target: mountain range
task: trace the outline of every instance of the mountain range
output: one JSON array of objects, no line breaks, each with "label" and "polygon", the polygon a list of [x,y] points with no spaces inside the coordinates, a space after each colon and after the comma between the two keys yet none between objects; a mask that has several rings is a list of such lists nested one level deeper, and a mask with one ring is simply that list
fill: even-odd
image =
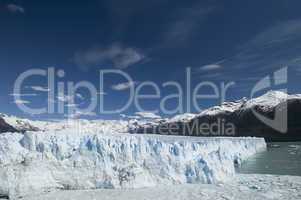
[{"label": "mountain range", "polygon": [[[292,141],[301,140],[301,95],[297,94],[293,95],[289,95],[280,91],[270,91],[265,94],[257,98],[251,99],[244,98],[238,101],[232,102],[226,102],[219,106],[215,106],[205,110],[198,114],[186,114],[177,116],[171,119],[164,119],[160,120],[155,123],[137,123],[131,130],[132,133],[162,134],[171,135],[210,136],[250,136],[263,137],[268,141]],[[277,115],[285,115],[283,120],[288,122],[283,124],[284,130],[279,130],[262,120],[258,116],[272,121]]]},{"label": "mountain range", "polygon": [[[168,135],[191,136],[202,136],[243,137],[248,136],[263,137],[268,141],[292,141],[301,140],[301,94],[289,95],[280,91],[270,91],[259,97],[251,99],[244,98],[240,100],[232,102],[226,102],[218,106],[215,106],[196,114],[188,113],[181,114],[173,117],[164,119],[160,118],[147,119],[139,118],[117,121],[95,120],[93,121],[83,120],[79,123],[84,127],[88,126],[93,129],[87,131],[92,132],[101,128],[107,124],[109,127],[116,126],[115,129],[134,134],[157,134]],[[66,121],[62,122],[53,122],[33,121],[1,114],[0,117],[0,133],[9,132],[19,132],[23,133],[29,131],[38,131],[68,129],[75,129],[76,127],[66,125]],[[283,123],[284,129],[282,130],[277,129],[280,122],[274,121],[279,115],[288,123]],[[272,125],[261,119],[267,119]]]}]

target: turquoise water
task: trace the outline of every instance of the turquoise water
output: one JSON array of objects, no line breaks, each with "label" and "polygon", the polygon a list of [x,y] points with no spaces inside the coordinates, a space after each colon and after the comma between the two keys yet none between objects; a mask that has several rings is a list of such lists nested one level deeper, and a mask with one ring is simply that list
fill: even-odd
[{"label": "turquoise water", "polygon": [[284,142],[282,143],[269,143],[267,151],[258,154],[249,159],[243,163],[241,167],[237,169],[238,174],[239,173],[252,174],[256,173],[257,174],[265,174],[288,175],[292,175],[301,176],[301,142]]}]

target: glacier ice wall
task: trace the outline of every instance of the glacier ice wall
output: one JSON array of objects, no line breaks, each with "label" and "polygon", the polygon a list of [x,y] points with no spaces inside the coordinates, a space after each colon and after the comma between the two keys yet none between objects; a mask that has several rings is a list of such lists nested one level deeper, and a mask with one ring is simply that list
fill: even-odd
[{"label": "glacier ice wall", "polygon": [[137,188],[171,184],[194,183],[215,183],[225,181],[235,173],[234,162],[239,162],[260,151],[265,150],[266,146],[264,139],[258,138],[209,138],[179,137],[152,135],[101,135],[78,135],[66,130],[60,133],[46,132],[29,132],[23,135],[16,133],[7,133],[0,135],[0,194],[10,196],[11,198],[58,189],[86,189],[109,188]]}]

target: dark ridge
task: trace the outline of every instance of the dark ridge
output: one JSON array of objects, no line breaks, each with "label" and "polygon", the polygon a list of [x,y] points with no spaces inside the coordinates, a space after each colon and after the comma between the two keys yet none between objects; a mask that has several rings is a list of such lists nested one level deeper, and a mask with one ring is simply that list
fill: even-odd
[{"label": "dark ridge", "polygon": [[[287,132],[283,133],[275,130],[262,122],[255,116],[253,111],[255,110],[262,115],[271,119],[274,117],[276,109],[277,108],[267,109],[257,106],[251,109],[244,109],[240,108],[233,112],[224,112],[213,115],[204,115],[194,118],[188,122],[164,122],[154,125],[140,126],[136,126],[135,129],[131,130],[132,133],[149,134],[178,135],[208,137],[212,136],[216,137],[220,136],[225,137],[235,137],[248,136],[261,137],[265,138],[267,142],[276,142],[301,141],[301,99],[289,99],[285,102],[288,109],[288,128]],[[210,126],[218,123],[233,124],[236,130],[231,135],[225,134],[224,130],[218,130],[217,127],[214,134],[209,131],[205,134],[200,130],[199,125],[206,124]]]},{"label": "dark ridge", "polygon": [[9,132],[19,132],[19,131],[10,125],[6,123],[4,119],[0,117],[0,133]]},{"label": "dark ridge", "polygon": [[5,195],[1,195],[0,193],[0,199],[9,199],[9,196]]}]

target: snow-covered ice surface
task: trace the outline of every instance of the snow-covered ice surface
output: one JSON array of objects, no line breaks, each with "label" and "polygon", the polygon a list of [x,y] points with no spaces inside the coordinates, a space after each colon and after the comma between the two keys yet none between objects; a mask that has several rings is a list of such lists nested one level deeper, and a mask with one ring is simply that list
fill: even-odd
[{"label": "snow-covered ice surface", "polygon": [[93,120],[75,119],[71,119],[47,121],[41,121],[25,119],[20,118],[13,116],[9,116],[4,114],[0,114],[0,118],[1,117],[9,124],[18,130],[30,130],[33,128],[42,132],[51,132],[58,133],[66,130],[78,133],[81,132],[85,134],[96,134],[94,133],[101,134],[117,134],[128,133],[128,128],[129,122],[122,120]]},{"label": "snow-covered ice surface", "polygon": [[56,190],[116,188],[139,188],[191,183],[218,183],[228,181],[235,173],[234,162],[238,163],[256,153],[265,150],[266,146],[264,139],[256,138],[211,138],[177,137],[153,135],[107,134],[76,133],[73,129],[65,129],[58,131],[28,132],[24,134],[12,133],[5,133],[0,135],[0,194],[8,195],[12,198],[36,194]]},{"label": "snow-covered ice surface", "polygon": [[202,184],[189,184],[169,186],[148,188],[136,189],[99,190],[73,191],[62,191],[34,196],[25,197],[24,200],[71,200],[69,199],[76,200],[123,200],[127,199],[136,200],[196,200],[200,199],[203,200],[251,200],[294,200],[301,199],[301,177],[289,176],[265,175],[243,175],[241,174],[236,176],[231,180],[227,182],[214,185]]}]

